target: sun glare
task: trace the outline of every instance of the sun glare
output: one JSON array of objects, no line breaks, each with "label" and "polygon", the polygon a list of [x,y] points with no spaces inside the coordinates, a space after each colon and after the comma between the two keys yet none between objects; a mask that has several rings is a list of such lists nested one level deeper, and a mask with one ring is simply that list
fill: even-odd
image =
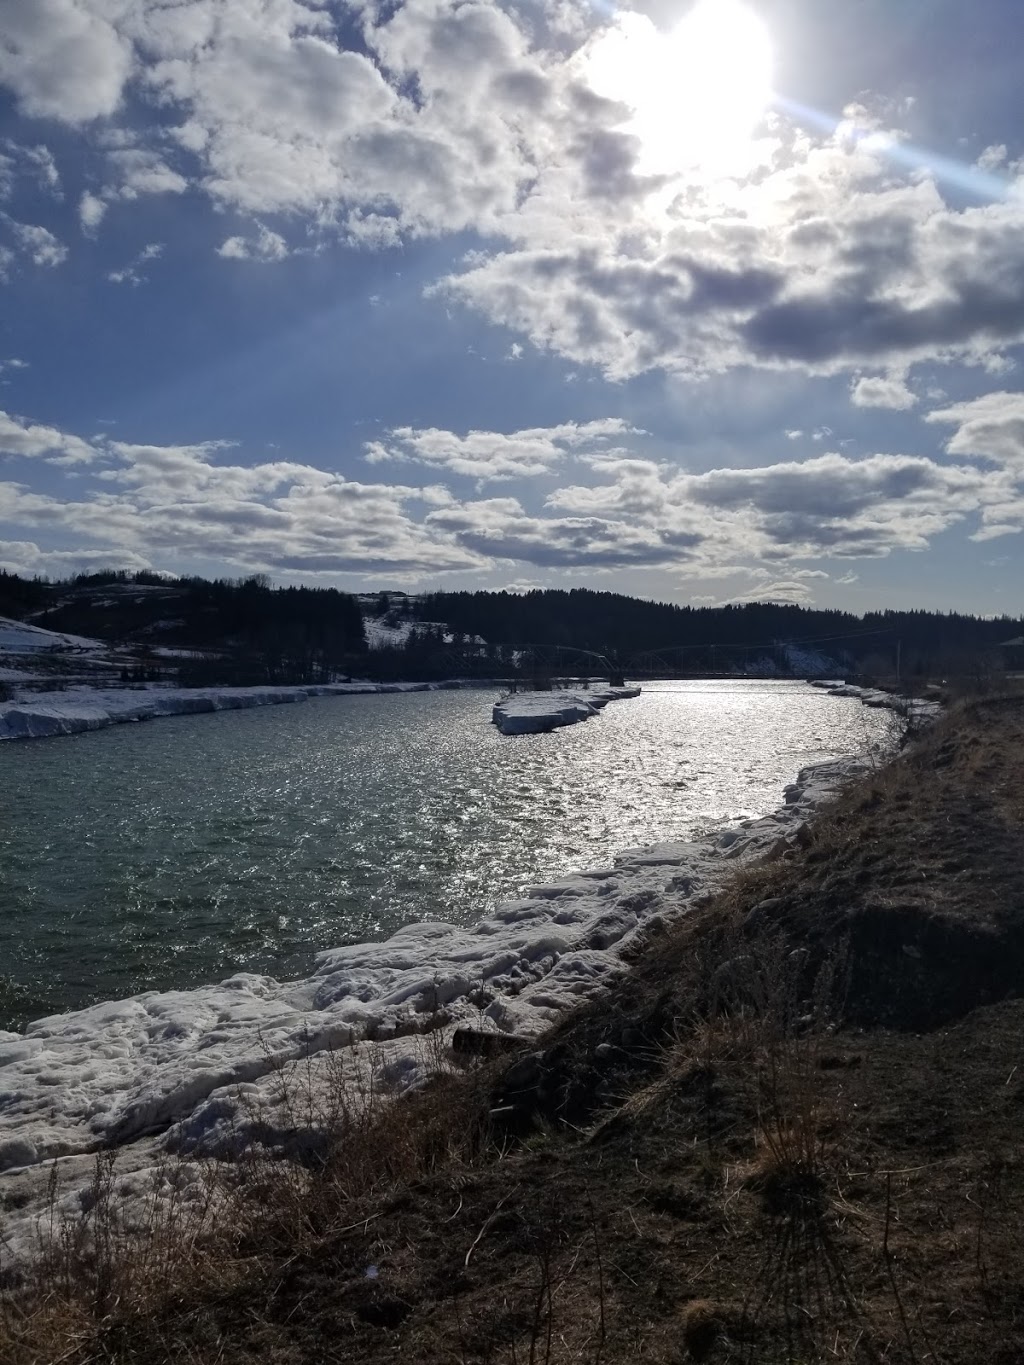
[{"label": "sun glare", "polygon": [[758,17],[740,0],[700,0],[668,34],[658,31],[646,16],[624,11],[588,51],[585,69],[586,81],[596,93],[626,105],[632,112],[622,127],[637,136],[642,147],[640,169],[646,172],[673,172],[701,166],[708,172],[727,174],[749,153],[753,131],[771,99],[772,53],[768,32]]}]

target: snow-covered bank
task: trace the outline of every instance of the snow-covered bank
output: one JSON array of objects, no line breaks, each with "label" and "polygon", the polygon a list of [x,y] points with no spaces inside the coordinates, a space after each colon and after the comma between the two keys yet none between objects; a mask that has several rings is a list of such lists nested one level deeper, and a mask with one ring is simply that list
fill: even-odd
[{"label": "snow-covered bank", "polygon": [[941,713],[943,708],[939,702],[920,698],[911,698],[879,689],[856,686],[841,680],[812,679],[810,685],[836,696],[855,699],[870,707],[894,710],[904,715],[911,722],[925,722],[935,720]]},{"label": "snow-covered bank", "polygon": [[635,698],[641,694],[641,687],[608,687],[583,690],[559,690],[518,693],[494,705],[492,720],[503,734],[518,735],[545,732],[591,718],[611,701]]},{"label": "snow-covered bank", "polygon": [[311,977],[285,982],[246,973],[194,991],[154,992],[31,1023],[23,1034],[0,1033],[0,1171],[134,1139],[175,1125],[168,1139],[184,1150],[230,1132],[247,1109],[279,1083],[282,1063],[339,1048],[357,1066],[359,1040],[371,1038],[389,1080],[399,1089],[419,1082],[427,1068],[417,1035],[442,1012],[450,1027],[460,1022],[529,1037],[540,1033],[561,1013],[597,991],[622,968],[621,953],[639,931],[685,912],[714,889],[739,860],[765,852],[780,840],[793,839],[802,821],[864,763],[849,759],[806,769],[786,792],[786,805],[771,814],[695,840],[624,851],[613,866],[536,888],[469,928],[434,922],[408,926],[385,941],[341,947],[321,954]]},{"label": "snow-covered bank", "polygon": [[427,691],[496,685],[493,680],[480,682],[451,680],[427,683],[378,683],[362,682],[296,686],[184,688],[165,687],[129,688],[72,688],[59,692],[25,693],[21,699],[0,705],[0,741],[76,734],[121,723],[144,721],[161,717],[302,702],[311,697]]}]

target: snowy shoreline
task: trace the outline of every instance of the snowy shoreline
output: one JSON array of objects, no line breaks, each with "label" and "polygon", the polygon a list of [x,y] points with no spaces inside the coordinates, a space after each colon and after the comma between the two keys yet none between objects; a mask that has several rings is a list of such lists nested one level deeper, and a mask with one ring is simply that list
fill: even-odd
[{"label": "snowy shoreline", "polygon": [[93,731],[117,724],[147,721],[169,716],[190,715],[270,705],[300,703],[312,697],[406,693],[469,688],[491,688],[502,685],[498,679],[468,680],[453,679],[439,682],[409,682],[387,683],[360,682],[286,686],[182,688],[78,687],[59,692],[27,694],[18,700],[0,704],[0,741],[57,737]]}]

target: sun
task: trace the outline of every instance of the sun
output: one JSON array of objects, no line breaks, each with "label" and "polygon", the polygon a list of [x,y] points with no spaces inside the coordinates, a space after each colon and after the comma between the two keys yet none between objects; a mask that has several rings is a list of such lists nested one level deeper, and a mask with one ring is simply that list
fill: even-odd
[{"label": "sun", "polygon": [[589,48],[584,57],[585,80],[594,92],[627,106],[630,112],[621,126],[639,139],[641,146],[640,171],[666,173],[700,167],[711,173],[728,174],[750,149],[752,135],[771,98],[773,56],[769,32],[755,13],[739,0],[700,0],[671,32],[661,33],[644,15],[623,11]]}]

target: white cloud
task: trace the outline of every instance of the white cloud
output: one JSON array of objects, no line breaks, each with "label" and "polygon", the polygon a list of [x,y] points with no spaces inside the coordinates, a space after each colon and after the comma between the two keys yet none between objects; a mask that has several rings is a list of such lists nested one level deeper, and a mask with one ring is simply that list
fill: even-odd
[{"label": "white cloud", "polygon": [[531,429],[510,433],[471,431],[464,436],[434,428],[419,430],[406,427],[391,430],[386,441],[368,442],[365,448],[367,461],[372,464],[388,461],[407,461],[440,468],[484,482],[520,478],[530,478],[551,473],[571,453],[608,455],[608,439],[639,433],[619,419],[605,419],[581,424],[567,423],[555,427]]},{"label": "white cloud", "polygon": [[[80,202],[83,225],[96,228],[105,198],[200,189],[217,205],[254,218],[254,229],[228,237],[221,255],[274,262],[288,254],[284,239],[257,224],[262,215],[289,214],[314,236],[333,235],[367,250],[428,234],[474,231],[490,244],[439,282],[438,292],[517,332],[517,338],[619,379],[653,369],[697,377],[746,366],[821,374],[904,371],[921,361],[1001,365],[1005,349],[1024,339],[1024,203],[1014,196],[958,209],[947,204],[925,166],[902,172],[890,155],[901,134],[856,108],[831,137],[799,131],[774,114],[751,145],[747,165],[728,177],[641,175],[642,142],[628,133],[625,110],[588,87],[595,44],[643,17],[600,13],[569,0],[526,14],[483,0],[409,0],[400,7],[360,5],[346,12],[362,33],[346,50],[335,9],[317,0],[197,0],[171,5],[129,0],[0,0],[5,5],[0,74],[24,113],[76,125],[103,118],[112,182]],[[910,390],[891,381],[860,378],[853,389],[856,403],[909,404]],[[144,136],[117,119],[129,81],[134,97],[149,102],[152,130]],[[1001,145],[982,153],[983,170],[1004,165]]]},{"label": "white cloud", "polygon": [[1003,166],[1007,159],[1007,148],[1005,144],[994,144],[985,148],[978,158],[976,163],[982,170],[991,171],[997,170]]},{"label": "white cloud", "polygon": [[145,264],[160,257],[164,251],[163,243],[150,243],[143,247],[127,265],[119,269],[112,270],[107,273],[107,279],[111,282],[117,284],[127,283],[135,287],[145,282],[147,277],[141,273],[141,267]]},{"label": "white cloud", "polygon": [[854,406],[866,408],[879,408],[899,411],[912,408],[918,401],[917,395],[910,390],[903,378],[896,376],[887,377],[860,377],[851,383],[851,401]]},{"label": "white cloud", "polygon": [[0,522],[59,530],[66,537],[81,537],[134,554],[211,558],[230,566],[308,577],[386,571],[423,575],[480,568],[480,558],[425,528],[412,509],[442,507],[450,497],[442,488],[358,483],[307,465],[284,461],[247,465],[227,462],[230,446],[222,441],[180,446],[157,446],[99,439],[95,448],[67,433],[4,416],[0,417],[0,452],[39,456],[58,464],[96,459],[100,465],[95,482],[75,499],[33,492],[16,483],[0,483]]},{"label": "white cloud", "polygon": [[31,541],[0,541],[0,567],[14,573],[59,577],[75,573],[114,568],[133,571],[152,568],[150,561],[143,555],[114,546],[103,549],[85,548],[68,551],[43,549]]},{"label": "white cloud", "polygon": [[253,260],[268,262],[280,261],[289,255],[286,241],[281,235],[268,229],[263,224],[257,224],[257,236],[251,239],[240,236],[233,236],[225,240],[217,250],[217,254],[226,259]]},{"label": "white cloud", "polygon": [[0,410],[0,455],[43,457],[50,463],[65,465],[90,463],[96,456],[96,449],[76,436],[66,434],[52,427],[31,423]]},{"label": "white cloud", "polygon": [[1024,497],[1008,471],[946,464],[919,457],[881,453],[859,460],[833,453],[756,468],[720,468],[696,475],[639,457],[625,447],[635,433],[617,419],[507,434],[404,429],[389,438],[404,458],[436,474],[465,463],[471,478],[489,478],[510,463],[519,471],[532,463],[555,474],[569,460],[580,482],[556,486],[536,508],[517,496],[459,499],[443,484],[365,483],[285,458],[246,464],[226,441],[173,446],[117,441],[99,435],[90,443],[50,427],[5,414],[0,417],[0,452],[84,466],[67,496],[37,493],[15,483],[0,483],[0,522],[59,530],[63,535],[144,555],[219,562],[237,569],[305,576],[392,572],[421,577],[454,571],[480,572],[508,563],[547,570],[641,568],[684,569],[689,577],[746,573],[755,592],[803,593],[826,574],[822,561],[861,559],[926,548],[936,535],[972,518],[975,536],[987,538],[1024,527]]},{"label": "white cloud", "polygon": [[766,580],[748,592],[733,595],[726,600],[734,604],[741,604],[747,602],[772,602],[777,604],[807,606],[812,605],[815,599],[813,591],[804,582],[797,579]]},{"label": "white cloud", "polygon": [[22,254],[30,259],[38,267],[55,267],[63,263],[68,255],[68,249],[54,234],[44,227],[20,222],[7,218],[6,222]]},{"label": "white cloud", "polygon": [[1024,393],[995,392],[927,414],[925,421],[955,425],[957,429],[946,446],[948,453],[955,455],[988,459],[1024,474]]},{"label": "white cloud", "polygon": [[163,157],[153,152],[135,147],[112,150],[108,155],[108,162],[114,177],[113,191],[122,199],[131,200],[143,194],[181,194],[189,187],[186,178],[167,164]]},{"label": "white cloud", "polygon": [[107,211],[108,205],[104,199],[87,190],[82,195],[79,202],[79,218],[84,231],[92,232],[100,223]]},{"label": "white cloud", "polygon": [[92,3],[80,0],[34,0],[29,4],[5,0],[0,28],[0,82],[11,88],[23,113],[31,117],[56,119],[75,124],[114,114],[120,103],[123,89],[132,69],[132,44],[117,22],[123,22],[132,7],[124,3]]},{"label": "white cloud", "polygon": [[50,150],[44,144],[26,145],[7,138],[0,141],[0,198],[8,198],[12,194],[16,181],[23,176],[30,178],[39,188],[55,198],[61,198],[61,184],[58,168]]}]

